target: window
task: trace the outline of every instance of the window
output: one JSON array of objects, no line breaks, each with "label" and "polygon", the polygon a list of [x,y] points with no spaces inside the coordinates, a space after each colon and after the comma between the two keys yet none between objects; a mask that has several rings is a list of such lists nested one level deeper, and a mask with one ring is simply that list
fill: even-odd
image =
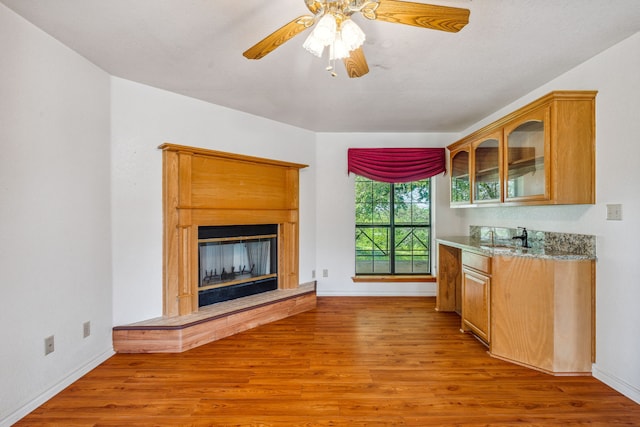
[{"label": "window", "polygon": [[356,275],[426,275],[431,273],[430,249],[431,245],[431,225],[430,179],[404,183],[393,184],[376,181],[357,175],[355,183],[355,219]]}]

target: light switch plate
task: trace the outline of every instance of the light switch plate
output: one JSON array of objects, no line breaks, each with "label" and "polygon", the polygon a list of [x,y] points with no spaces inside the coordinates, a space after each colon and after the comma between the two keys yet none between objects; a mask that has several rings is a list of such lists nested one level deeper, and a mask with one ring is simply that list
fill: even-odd
[{"label": "light switch plate", "polygon": [[608,204],[606,205],[607,209],[607,220],[622,220],[622,205],[620,204]]}]

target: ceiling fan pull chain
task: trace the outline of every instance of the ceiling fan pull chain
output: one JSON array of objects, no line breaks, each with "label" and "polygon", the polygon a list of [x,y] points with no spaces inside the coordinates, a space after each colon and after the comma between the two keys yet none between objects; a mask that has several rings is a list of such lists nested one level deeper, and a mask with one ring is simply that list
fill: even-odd
[{"label": "ceiling fan pull chain", "polygon": [[329,56],[328,54],[328,63],[325,69],[334,77],[337,75],[335,71],[335,59],[332,59],[330,54]]}]

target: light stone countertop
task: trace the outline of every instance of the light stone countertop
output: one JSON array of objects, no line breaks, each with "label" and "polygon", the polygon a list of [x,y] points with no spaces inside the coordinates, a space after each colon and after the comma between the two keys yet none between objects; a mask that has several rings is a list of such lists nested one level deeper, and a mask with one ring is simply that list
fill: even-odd
[{"label": "light stone countertop", "polygon": [[525,257],[545,259],[564,260],[597,260],[594,255],[565,252],[546,249],[542,247],[524,248],[516,246],[517,242],[513,242],[500,240],[495,240],[495,246],[492,247],[491,241],[475,239],[470,236],[446,236],[435,239],[438,243],[477,253],[488,256],[504,256]]}]

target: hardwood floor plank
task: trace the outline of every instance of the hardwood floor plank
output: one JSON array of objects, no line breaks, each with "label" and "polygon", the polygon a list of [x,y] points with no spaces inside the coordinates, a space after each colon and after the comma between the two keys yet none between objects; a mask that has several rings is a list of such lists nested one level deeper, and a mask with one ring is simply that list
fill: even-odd
[{"label": "hardwood floor plank", "polygon": [[592,377],[556,377],[490,357],[485,347],[470,335],[460,333],[460,319],[456,314],[435,312],[435,299],[423,297],[319,297],[315,309],[222,339],[180,354],[117,354],[51,399],[19,422],[15,426],[127,427],[150,426],[245,426],[250,427],[285,426],[421,426],[640,426],[640,406]]}]

